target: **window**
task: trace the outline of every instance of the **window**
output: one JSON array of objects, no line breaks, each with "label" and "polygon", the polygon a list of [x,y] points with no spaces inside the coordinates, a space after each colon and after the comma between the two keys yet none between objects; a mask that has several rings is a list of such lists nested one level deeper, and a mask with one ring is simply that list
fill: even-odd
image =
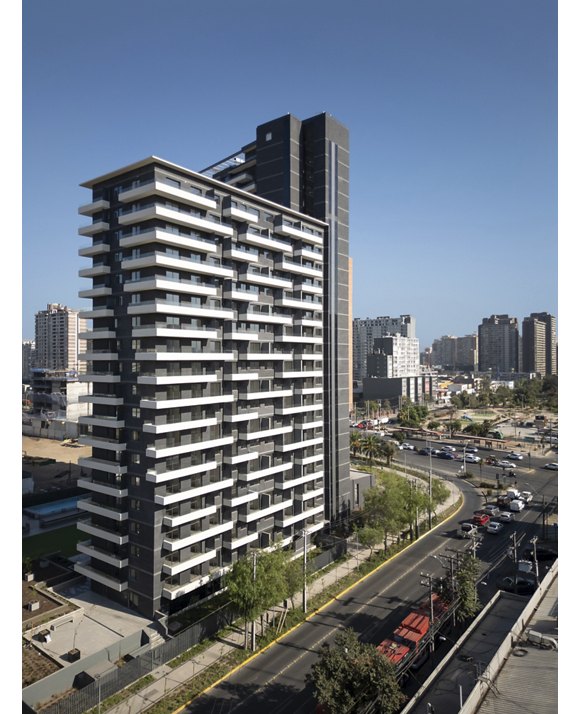
[{"label": "window", "polygon": [[265,141],[271,141],[272,139],[272,132],[267,132],[265,136]]},{"label": "window", "polygon": [[136,407],[134,407],[133,409],[132,407],[131,413],[132,417],[136,418],[140,418],[140,408]]}]

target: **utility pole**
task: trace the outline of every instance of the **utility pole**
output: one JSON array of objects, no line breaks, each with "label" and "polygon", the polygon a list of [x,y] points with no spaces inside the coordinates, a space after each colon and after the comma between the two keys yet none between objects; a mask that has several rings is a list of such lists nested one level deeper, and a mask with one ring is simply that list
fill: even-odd
[{"label": "utility pole", "polygon": [[427,578],[427,582],[421,580],[421,585],[429,587],[430,618],[429,628],[430,640],[430,652],[433,653],[435,648],[434,643],[434,631],[433,627],[434,623],[433,590],[433,575],[430,573],[425,573],[421,572],[420,574],[422,578]]},{"label": "utility pole", "polygon": [[307,613],[307,536],[308,534],[306,530],[302,531],[304,537],[303,552],[303,609],[304,613]]},{"label": "utility pole", "polygon": [[536,544],[538,539],[536,535],[530,541],[533,545],[533,554],[535,570],[536,581],[536,585],[539,585],[539,570],[537,557],[537,553]]},{"label": "utility pole", "polygon": [[428,525],[430,531],[432,527],[432,452],[431,443],[429,440],[429,504]]}]

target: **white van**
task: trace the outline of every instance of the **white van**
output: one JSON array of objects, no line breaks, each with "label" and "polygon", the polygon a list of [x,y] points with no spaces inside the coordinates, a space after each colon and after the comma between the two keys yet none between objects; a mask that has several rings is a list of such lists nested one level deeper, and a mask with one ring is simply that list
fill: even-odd
[{"label": "white van", "polygon": [[523,510],[525,506],[524,502],[523,501],[516,498],[511,501],[510,506],[510,511],[519,512]]}]

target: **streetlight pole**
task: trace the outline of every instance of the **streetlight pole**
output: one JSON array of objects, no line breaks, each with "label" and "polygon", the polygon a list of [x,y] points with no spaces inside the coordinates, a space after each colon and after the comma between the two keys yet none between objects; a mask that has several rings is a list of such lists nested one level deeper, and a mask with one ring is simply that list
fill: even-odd
[{"label": "streetlight pole", "polygon": [[429,440],[429,504],[428,525],[430,531],[432,527],[432,450],[431,443]]},{"label": "streetlight pole", "polygon": [[302,532],[304,537],[303,552],[303,612],[307,614],[307,536],[308,534],[305,528]]},{"label": "streetlight pole", "polygon": [[429,627],[430,639],[430,650],[432,654],[434,651],[434,633],[433,629],[434,621],[433,589],[433,576],[429,572],[429,574],[421,572],[420,574],[422,578],[427,578],[427,582],[421,581],[421,584],[429,587],[430,613],[430,623]]}]

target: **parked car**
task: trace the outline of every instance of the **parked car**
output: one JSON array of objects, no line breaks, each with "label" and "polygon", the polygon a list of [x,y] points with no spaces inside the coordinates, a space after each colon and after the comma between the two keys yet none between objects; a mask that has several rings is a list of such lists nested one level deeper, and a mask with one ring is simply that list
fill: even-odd
[{"label": "parked car", "polygon": [[403,442],[401,445],[402,449],[407,450],[413,450],[415,449],[414,445],[410,444],[406,442]]},{"label": "parked car", "polygon": [[501,460],[496,463],[497,466],[502,468],[503,469],[509,468],[510,469],[514,469],[516,468],[516,464],[515,464],[510,461],[506,460]]},{"label": "parked car", "polygon": [[502,511],[496,516],[499,521],[504,522],[510,522],[514,520],[514,513],[512,512],[506,511]]},{"label": "parked car", "polygon": [[512,452],[507,455],[508,460],[509,459],[514,460],[521,460],[523,459],[523,455],[517,452]]},{"label": "parked car", "polygon": [[550,470],[558,470],[558,463],[556,462],[552,463],[545,464],[543,468]]},{"label": "parked car", "polygon": [[498,579],[496,582],[497,587],[502,590],[513,593],[526,595],[531,594],[536,590],[536,583],[531,579],[522,575],[516,576],[506,576]]},{"label": "parked car", "polygon": [[529,491],[522,491],[520,495],[520,499],[524,501],[526,504],[530,503],[533,499],[533,494]]},{"label": "parked car", "polygon": [[450,452],[455,452],[456,450],[456,448],[452,446],[448,445],[442,445],[441,447],[441,451]]},{"label": "parked car", "polygon": [[462,538],[469,538],[473,537],[478,533],[478,529],[473,523],[469,522],[465,522],[460,524],[457,530],[457,537]]},{"label": "parked car", "polygon": [[490,516],[486,513],[475,513],[473,517],[472,521],[475,525],[482,526],[486,526],[490,520]]},{"label": "parked car", "polygon": [[503,528],[503,524],[499,522],[495,521],[491,521],[487,524],[486,531],[488,533],[496,534],[499,533]]},{"label": "parked car", "polygon": [[496,505],[492,504],[487,504],[483,507],[482,511],[492,517],[499,515],[500,511],[500,510]]}]

